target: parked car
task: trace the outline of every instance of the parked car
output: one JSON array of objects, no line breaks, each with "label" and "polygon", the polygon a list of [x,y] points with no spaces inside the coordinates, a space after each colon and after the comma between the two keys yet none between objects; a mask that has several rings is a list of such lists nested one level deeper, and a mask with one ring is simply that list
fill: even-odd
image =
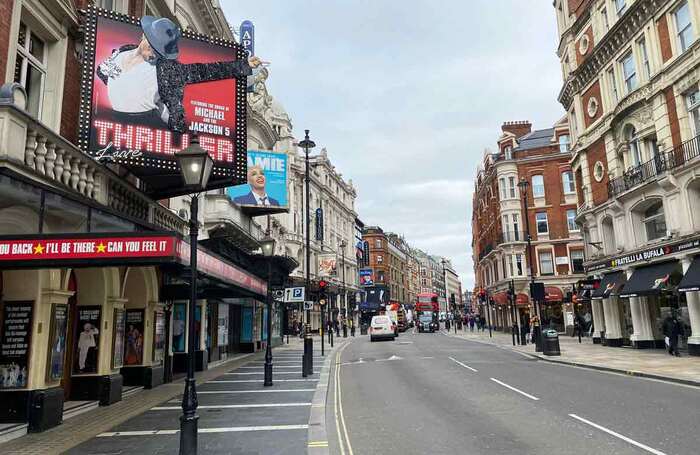
[{"label": "parked car", "polygon": [[419,333],[428,332],[432,333],[439,330],[439,325],[431,312],[424,312],[419,315],[417,323],[419,331]]},{"label": "parked car", "polygon": [[379,339],[388,339],[395,340],[398,331],[396,323],[388,316],[383,315],[373,317],[369,328],[370,340],[372,342]]}]

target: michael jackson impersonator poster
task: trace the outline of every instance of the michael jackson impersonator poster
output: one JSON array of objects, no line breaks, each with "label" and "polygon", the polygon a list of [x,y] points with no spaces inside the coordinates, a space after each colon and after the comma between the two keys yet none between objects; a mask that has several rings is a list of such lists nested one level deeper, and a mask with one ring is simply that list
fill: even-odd
[{"label": "michael jackson impersonator poster", "polygon": [[[90,7],[86,19],[86,45],[83,69],[83,96],[81,106],[80,144],[90,155],[103,162],[119,163],[151,185],[161,185],[163,176],[180,177],[175,154],[188,147],[194,134],[198,136],[200,144],[214,160],[212,187],[222,187],[246,182],[246,158],[245,91],[246,77],[262,62],[255,56],[247,57],[242,47],[236,43],[183,31],[170,19],[147,16],[137,19]],[[172,179],[168,185],[174,185],[179,181]]]}]

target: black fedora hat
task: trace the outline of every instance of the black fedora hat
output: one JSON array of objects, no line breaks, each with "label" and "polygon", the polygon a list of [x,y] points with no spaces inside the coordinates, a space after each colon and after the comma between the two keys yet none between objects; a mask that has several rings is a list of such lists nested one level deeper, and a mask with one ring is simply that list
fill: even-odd
[{"label": "black fedora hat", "polygon": [[180,28],[168,18],[156,18],[152,16],[143,16],[141,19],[141,27],[146,38],[153,50],[161,57],[172,60],[176,59],[179,53],[178,42],[181,35]]}]

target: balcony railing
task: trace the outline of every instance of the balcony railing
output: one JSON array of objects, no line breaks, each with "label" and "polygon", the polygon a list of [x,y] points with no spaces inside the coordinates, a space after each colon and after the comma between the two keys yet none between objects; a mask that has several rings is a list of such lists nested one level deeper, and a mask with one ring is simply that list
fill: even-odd
[{"label": "balcony railing", "polygon": [[664,173],[679,167],[700,156],[700,136],[697,136],[664,153],[661,153],[650,160],[644,163],[629,169],[620,176],[613,179],[608,182],[608,188],[610,196],[615,196],[652,180]]},{"label": "balcony railing", "polygon": [[44,183],[92,200],[102,205],[129,216],[170,231],[186,232],[186,222],[168,209],[147,197],[135,187],[89,156],[48,127],[13,105],[0,105],[0,160],[24,174]]},{"label": "balcony railing", "polygon": [[498,244],[517,242],[522,242],[527,241],[527,236],[526,232],[522,231],[504,231],[499,235],[498,240]]}]

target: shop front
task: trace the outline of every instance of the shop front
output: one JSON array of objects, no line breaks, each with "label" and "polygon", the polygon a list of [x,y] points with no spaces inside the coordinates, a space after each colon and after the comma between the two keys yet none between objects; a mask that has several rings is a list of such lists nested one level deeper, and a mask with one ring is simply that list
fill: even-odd
[{"label": "shop front", "polygon": [[569,313],[570,321],[566,321],[565,318],[563,304],[563,293],[558,287],[548,286],[545,289],[545,297],[543,305],[541,305],[541,315],[542,327],[556,330],[559,332],[565,332],[568,325],[573,326],[573,313]]}]

